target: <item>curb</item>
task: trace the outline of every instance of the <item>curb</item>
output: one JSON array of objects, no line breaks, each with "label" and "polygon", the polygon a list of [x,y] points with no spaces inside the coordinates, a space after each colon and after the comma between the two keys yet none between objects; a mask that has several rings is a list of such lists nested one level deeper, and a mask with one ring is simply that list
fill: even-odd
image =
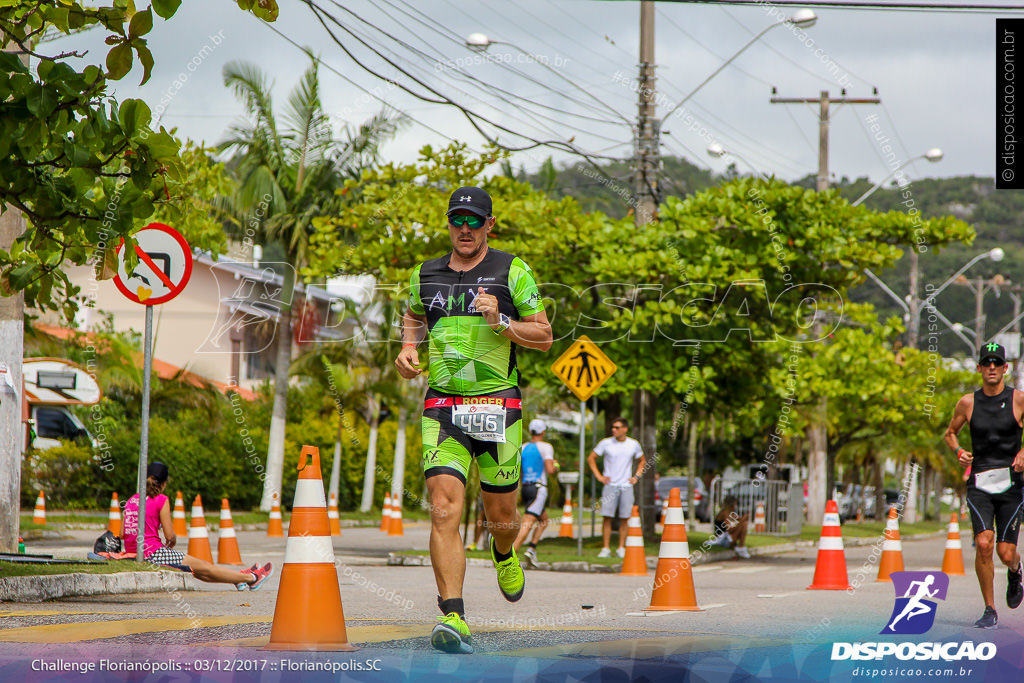
[{"label": "curb", "polygon": [[[581,560],[551,563],[539,562],[537,567],[531,570],[583,573],[620,573],[622,564],[608,565]],[[757,547],[747,547],[751,556],[767,556],[817,547],[820,542],[807,540]],[[698,566],[714,562],[728,561],[737,558],[735,551],[720,550],[713,552],[697,550],[691,552],[691,566]],[[395,553],[388,553],[387,566],[432,566],[429,555],[403,555]],[[857,537],[844,540],[844,547],[868,546],[881,543],[882,537]],[[947,535],[946,530],[903,537],[903,541],[943,538]],[[467,566],[492,567],[492,561],[479,558],[466,558]],[[658,556],[647,556],[646,561],[649,570],[657,569]]]},{"label": "curb", "polygon": [[111,573],[107,574],[86,574],[78,573],[54,575],[19,576],[0,579],[0,602],[40,602],[68,597],[117,594],[167,592],[182,590],[196,590],[195,579],[183,572],[151,571]]}]

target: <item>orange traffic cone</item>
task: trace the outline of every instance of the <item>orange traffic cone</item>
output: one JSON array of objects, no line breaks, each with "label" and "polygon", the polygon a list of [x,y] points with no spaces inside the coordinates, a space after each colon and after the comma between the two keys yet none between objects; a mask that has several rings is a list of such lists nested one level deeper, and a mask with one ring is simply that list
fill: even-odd
[{"label": "orange traffic cone", "polygon": [[282,522],[282,518],[278,494],[273,492],[272,508],[269,515],[267,533],[268,537],[284,537]]},{"label": "orange traffic cone", "polygon": [[349,651],[357,649],[348,642],[324,492],[318,447],[303,446],[298,466],[299,472],[283,566],[268,650]]},{"label": "orange traffic cone", "polygon": [[120,536],[122,528],[121,513],[117,492],[113,492],[108,515],[108,530],[116,536]]},{"label": "orange traffic cone", "polygon": [[670,492],[669,504],[665,519],[665,526],[660,546],[651,603],[647,610],[662,611],[700,611],[696,598],[684,518],[679,488],[673,488]]},{"label": "orange traffic cone", "polygon": [[401,498],[397,494],[392,496],[391,511],[391,518],[387,532],[389,536],[404,536],[404,531],[402,517],[402,509]]},{"label": "orange traffic cone", "polygon": [[625,543],[625,552],[620,575],[631,576],[647,576],[647,570],[644,543],[638,506],[633,505],[631,517],[628,522],[628,531]]},{"label": "orange traffic cone", "polygon": [[45,499],[44,492],[40,489],[37,499],[32,520],[34,524],[45,525],[46,523]]},{"label": "orange traffic cone", "polygon": [[559,533],[558,537],[574,538],[574,530],[572,514],[573,512],[571,498],[571,493],[568,493],[564,504]]},{"label": "orange traffic cone", "polygon": [[835,500],[828,500],[824,517],[820,539],[814,578],[808,589],[821,590],[846,590],[850,588],[845,560],[845,555],[840,526],[838,507]]},{"label": "orange traffic cone", "polygon": [[965,575],[961,540],[960,537],[960,529],[956,513],[952,513],[951,516],[941,571],[949,575]]},{"label": "orange traffic cone", "polygon": [[219,564],[234,565],[239,566],[243,565],[241,558],[228,500],[224,497],[220,513],[220,530],[217,555]]},{"label": "orange traffic cone", "polygon": [[898,571],[904,571],[904,566],[898,522],[898,515],[896,506],[891,506],[889,513],[884,536],[878,576],[875,582],[891,582],[890,573]]},{"label": "orange traffic cone", "polygon": [[391,520],[391,499],[390,492],[386,492],[382,513],[382,518],[379,530],[386,533],[389,529]]},{"label": "orange traffic cone", "polygon": [[755,533],[762,533],[766,531],[766,522],[764,505],[761,501],[756,504],[754,523],[754,529]]},{"label": "orange traffic cone", "polygon": [[188,533],[188,529],[185,512],[184,503],[181,491],[177,491],[172,517],[174,531],[176,535],[181,538],[187,537]]},{"label": "orange traffic cone", "polygon": [[187,554],[200,559],[213,563],[212,553],[203,509],[200,495],[197,494],[192,506],[191,515],[191,524],[188,535],[189,540]]},{"label": "orange traffic cone", "polygon": [[328,515],[331,533],[332,536],[340,536],[341,534],[339,514],[338,509],[336,495],[332,493],[330,497],[330,500],[328,508]]}]

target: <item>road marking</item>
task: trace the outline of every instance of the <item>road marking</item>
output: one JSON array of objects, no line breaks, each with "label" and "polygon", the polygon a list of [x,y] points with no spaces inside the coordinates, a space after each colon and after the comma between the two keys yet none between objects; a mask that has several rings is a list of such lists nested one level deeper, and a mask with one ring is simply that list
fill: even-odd
[{"label": "road marking", "polygon": [[784,572],[784,573],[789,574],[809,574],[814,571],[815,567],[800,567],[802,568],[791,569]]},{"label": "road marking", "polygon": [[673,636],[578,643],[504,651],[499,654],[503,656],[523,656],[541,659],[555,659],[569,657],[625,657],[633,659],[658,659],[673,655],[734,649],[743,649],[761,647],[788,647],[792,644],[788,641],[747,636],[708,636],[698,635],[682,638],[677,635]]},{"label": "road marking", "polygon": [[244,617],[198,617],[194,618],[176,617],[70,623],[14,628],[0,631],[0,642],[47,643],[62,643],[114,638],[132,634],[184,630],[242,624],[261,623],[272,623],[271,615]]},{"label": "road marking", "polygon": [[771,568],[767,565],[754,565],[750,566],[740,567],[729,569],[724,569],[721,573],[732,574],[749,574],[762,572]]},{"label": "road marking", "polygon": [[705,565],[694,567],[692,570],[693,573],[699,573],[708,572],[716,570],[720,570],[722,567],[716,564],[712,564],[710,565]]}]

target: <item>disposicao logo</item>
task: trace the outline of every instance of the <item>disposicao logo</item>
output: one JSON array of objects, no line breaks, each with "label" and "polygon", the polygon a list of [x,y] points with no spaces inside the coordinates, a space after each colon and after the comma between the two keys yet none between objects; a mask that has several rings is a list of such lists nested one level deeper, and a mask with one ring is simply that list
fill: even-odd
[{"label": "disposicao logo", "polygon": [[[949,584],[949,576],[941,572],[905,571],[890,574],[896,595],[894,608],[881,634],[913,635],[926,633],[934,624],[938,600],[945,600]],[[900,660],[936,661],[991,660],[998,652],[994,643],[952,642],[877,642],[833,643],[831,660],[879,660],[887,656],[894,656]]]},{"label": "disposicao logo", "polygon": [[945,600],[949,584],[949,577],[945,573],[924,571],[903,571],[890,574],[895,591],[896,599],[892,614],[881,634],[922,634],[928,632],[934,623],[937,605],[934,599]]}]

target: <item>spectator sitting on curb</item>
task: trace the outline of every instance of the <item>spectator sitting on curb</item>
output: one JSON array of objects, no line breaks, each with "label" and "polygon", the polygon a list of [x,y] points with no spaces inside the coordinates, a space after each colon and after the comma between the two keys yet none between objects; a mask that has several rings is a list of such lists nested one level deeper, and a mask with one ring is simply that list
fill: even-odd
[{"label": "spectator sitting on curb", "polygon": [[[144,559],[151,564],[184,567],[198,579],[205,582],[230,583],[235,584],[237,590],[258,590],[273,571],[271,562],[261,567],[256,564],[242,572],[221,567],[173,549],[177,541],[173,526],[169,499],[163,492],[167,484],[169,473],[168,467],[159,461],[148,464],[146,490],[147,499],[145,512]],[[126,553],[137,553],[139,495],[135,493],[127,502],[124,509],[123,541]],[[159,529],[163,530],[166,546],[160,542]]]},{"label": "spectator sitting on curb", "polygon": [[722,506],[715,518],[714,525],[716,536],[711,544],[734,549],[739,558],[749,559],[750,555],[746,547],[746,541],[749,517],[745,514],[737,517],[736,512],[738,501],[734,495],[727,495],[723,501]]}]

